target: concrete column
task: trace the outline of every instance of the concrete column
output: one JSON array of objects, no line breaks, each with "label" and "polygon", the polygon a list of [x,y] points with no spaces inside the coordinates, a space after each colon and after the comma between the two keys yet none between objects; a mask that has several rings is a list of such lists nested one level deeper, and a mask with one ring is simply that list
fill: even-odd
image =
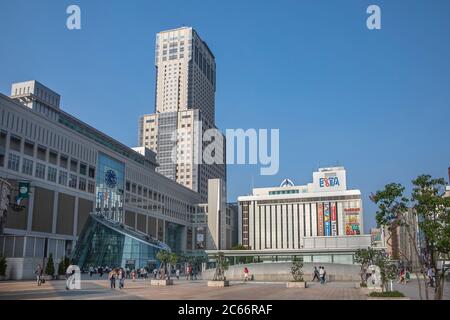
[{"label": "concrete column", "polygon": [[32,229],[33,212],[34,202],[34,195],[35,189],[34,187],[30,187],[29,199],[28,199],[27,224],[27,230],[29,233]]},{"label": "concrete column", "polygon": [[77,197],[75,197],[74,206],[74,213],[73,211],[74,216],[73,235],[75,238],[77,235],[78,229],[77,231],[78,225],[78,204],[79,198]]},{"label": "concrete column", "polygon": [[52,229],[52,233],[56,233],[57,216],[58,212],[58,198],[59,192],[55,190],[54,189],[53,206],[53,216]]}]

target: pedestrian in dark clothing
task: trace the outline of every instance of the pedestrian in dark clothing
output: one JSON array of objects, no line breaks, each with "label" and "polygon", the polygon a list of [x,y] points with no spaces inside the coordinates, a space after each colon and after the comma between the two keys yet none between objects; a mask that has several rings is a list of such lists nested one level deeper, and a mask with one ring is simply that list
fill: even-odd
[{"label": "pedestrian in dark clothing", "polygon": [[315,266],[314,269],[314,276],[312,280],[313,282],[316,278],[319,283],[320,281],[319,272],[317,268],[317,266]]}]

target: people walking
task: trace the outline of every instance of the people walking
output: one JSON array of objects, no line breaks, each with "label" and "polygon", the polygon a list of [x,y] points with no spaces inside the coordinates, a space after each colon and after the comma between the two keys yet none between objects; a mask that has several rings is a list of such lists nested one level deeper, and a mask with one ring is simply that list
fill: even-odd
[{"label": "people walking", "polygon": [[115,284],[116,280],[116,274],[115,270],[113,270],[109,272],[108,276],[109,282],[110,280],[110,285],[111,289],[115,289],[116,283]]},{"label": "people walking", "polygon": [[99,266],[98,269],[99,276],[102,277],[104,272],[103,271],[103,267]]},{"label": "people walking", "polygon": [[157,277],[158,272],[157,268],[154,268],[153,271],[153,276],[155,280]]},{"label": "people walking", "polygon": [[319,269],[318,271],[317,266],[314,266],[314,275],[312,281],[313,283],[316,278],[318,282],[320,282],[319,273]]},{"label": "people walking", "polygon": [[89,267],[89,274],[91,278],[94,272],[94,268],[92,267],[93,266]]},{"label": "people walking", "polygon": [[325,283],[325,270],[323,266],[321,266],[320,265],[319,270],[320,283],[323,284]]},{"label": "people walking", "polygon": [[180,278],[180,271],[178,267],[176,270],[176,277],[178,281]]},{"label": "people walking", "polygon": [[40,264],[39,264],[36,269],[35,272],[37,283],[38,286],[41,286],[42,282],[43,270]]},{"label": "people walking", "polygon": [[249,279],[249,271],[247,267],[244,267],[244,281],[248,281]]},{"label": "people walking", "polygon": [[123,268],[119,269],[118,275],[119,283],[119,289],[123,289],[124,288],[124,284],[126,276],[126,275],[123,269],[121,269]]}]

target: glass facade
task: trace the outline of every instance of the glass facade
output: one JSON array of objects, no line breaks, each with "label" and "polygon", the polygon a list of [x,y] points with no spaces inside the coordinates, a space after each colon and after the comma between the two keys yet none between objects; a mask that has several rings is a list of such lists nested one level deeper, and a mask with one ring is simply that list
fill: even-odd
[{"label": "glass facade", "polygon": [[102,153],[99,153],[98,158],[98,165],[96,181],[96,212],[111,220],[119,222],[123,222],[124,187],[124,183],[125,167],[124,163],[118,161]]},{"label": "glass facade", "polygon": [[166,242],[168,246],[172,249],[173,252],[180,253],[182,252],[182,248],[181,243],[182,245],[182,240],[181,235],[182,237],[183,231],[182,233],[184,226],[169,222],[166,222],[165,226],[166,228],[165,232],[166,236],[165,242]]},{"label": "glass facade", "polygon": [[118,223],[114,223],[96,215],[91,214],[80,236],[73,253],[72,258],[77,265],[82,269],[86,270],[87,268],[100,266],[105,267],[128,267],[131,269],[157,265],[156,255],[161,250],[171,251],[166,244],[149,238],[143,235],[129,229]]}]

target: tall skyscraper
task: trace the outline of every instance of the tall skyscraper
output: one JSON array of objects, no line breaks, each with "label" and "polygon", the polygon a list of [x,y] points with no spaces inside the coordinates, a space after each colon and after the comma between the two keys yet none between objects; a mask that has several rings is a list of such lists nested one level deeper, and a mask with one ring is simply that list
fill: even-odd
[{"label": "tall skyscraper", "polygon": [[215,105],[216,71],[215,58],[208,46],[191,26],[176,29],[164,31],[157,34],[155,59],[156,71],[156,90],[155,113],[142,116],[139,122],[139,145],[150,149],[156,152],[159,165],[158,171],[162,174],[195,191],[199,192],[203,201],[207,201],[208,179],[221,178],[226,184],[225,143],[225,138],[222,134],[223,145],[220,149],[214,151],[220,153],[215,157],[222,159],[221,163],[208,165],[202,162],[202,151],[205,144],[202,139],[204,131],[215,127]]}]

